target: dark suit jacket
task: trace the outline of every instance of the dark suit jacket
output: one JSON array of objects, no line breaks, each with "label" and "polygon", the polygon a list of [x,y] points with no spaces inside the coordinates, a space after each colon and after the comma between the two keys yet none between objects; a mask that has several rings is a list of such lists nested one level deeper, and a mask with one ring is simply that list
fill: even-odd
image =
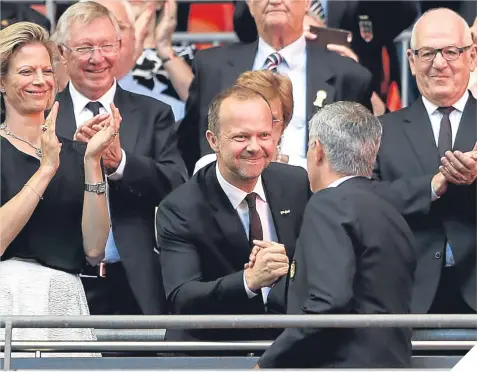
[{"label": "dark suit jacket", "polygon": [[[154,250],[156,246],[154,228],[155,207],[176,187],[183,183],[186,177],[184,164],[177,150],[175,135],[172,129],[174,118],[170,107],[152,98],[128,92],[117,86],[114,102],[122,116],[120,131],[121,148],[126,152],[126,163],[122,180],[109,181],[109,199],[113,233],[116,244],[131,287],[144,314],[160,314],[164,312],[164,294],[161,282],[159,259]],[[58,95],[59,109],[56,127],[57,134],[67,138],[72,138],[76,129],[76,124],[71,97],[68,87]]]},{"label": "dark suit jacket", "polygon": [[[417,4],[411,1],[334,1],[328,0],[328,6],[327,27],[350,30],[353,34],[351,48],[357,55],[361,64],[371,71],[373,78],[372,85],[374,91],[380,92],[380,82],[382,78],[382,46],[386,46],[390,56],[391,79],[400,82],[400,74],[393,40],[404,30],[412,25],[418,13]],[[257,40],[257,31],[256,26],[245,1],[238,1],[236,5],[234,15],[234,29],[241,41],[250,42]],[[373,39],[369,42],[365,41],[360,32],[359,19],[360,15],[367,15],[372,23]]]},{"label": "dark suit jacket", "polygon": [[[370,180],[358,177],[346,181],[335,188],[329,188],[319,191],[311,198],[304,214],[304,221],[298,240],[289,276],[289,284],[287,314],[405,314],[409,312],[412,293],[412,285],[416,262],[413,235],[403,218],[392,206],[376,195]],[[369,328],[341,329],[287,328],[259,360],[260,368],[321,368],[330,367],[353,368],[411,368],[411,328]]]},{"label": "dark suit jacket", "polygon": [[[444,251],[446,240],[450,242],[460,280],[456,285],[460,287],[464,300],[476,311],[476,232],[476,182],[469,186],[449,185],[446,193],[439,200],[431,201],[431,180],[437,172],[440,164],[438,152],[428,115],[421,97],[411,106],[381,117],[384,126],[382,141],[374,171],[374,178],[381,181],[390,187],[390,195],[400,201],[395,205],[405,217],[416,237],[418,252],[418,262],[412,307],[412,312],[425,313],[429,310],[435,296],[444,262]],[[476,101],[470,94],[459,127],[454,144],[454,150],[471,151],[476,141]]]},{"label": "dark suit jacket", "polygon": [[[239,217],[220,185],[216,176],[216,162],[200,170],[192,179],[169,195],[161,204],[157,214],[158,244],[161,250],[161,263],[165,290],[170,311],[174,314],[255,314],[266,313],[262,297],[258,295],[249,300],[244,287],[243,278],[243,268],[248,259],[251,247]],[[310,194],[307,175],[302,168],[273,162],[262,174],[263,185],[272,215],[279,242],[285,245],[288,255],[292,258],[302,219],[302,215]],[[277,335],[263,330],[239,330],[168,330],[166,336],[167,340],[235,340],[266,339]],[[284,302],[285,286],[274,286],[268,297],[268,307],[274,301]],[[280,212],[285,210],[291,210],[287,215]],[[273,292],[277,293],[275,300]]]},{"label": "dark suit jacket", "polygon": [[30,22],[35,23],[46,29],[50,33],[51,23],[47,17],[33,9],[27,4],[17,2],[9,1],[1,1],[0,29],[4,28],[11,24],[19,22]]},{"label": "dark suit jacket", "polygon": [[[195,76],[190,87],[189,98],[186,105],[186,114],[178,130],[178,145],[189,171],[193,171],[195,163],[201,156],[212,152],[205,136],[207,128],[207,114],[209,106],[215,96],[223,90],[230,87],[241,73],[252,69],[257,50],[258,42],[247,44],[238,43],[222,47],[208,49],[200,52],[196,55],[193,66]],[[306,97],[306,117],[310,118],[317,110],[313,103],[319,90],[325,90],[327,94],[326,104],[341,100],[356,101],[370,108],[371,86],[371,76],[368,71],[350,59],[328,51],[313,43],[307,43],[307,65],[306,70],[307,76]],[[304,103],[295,102],[296,107]]]}]

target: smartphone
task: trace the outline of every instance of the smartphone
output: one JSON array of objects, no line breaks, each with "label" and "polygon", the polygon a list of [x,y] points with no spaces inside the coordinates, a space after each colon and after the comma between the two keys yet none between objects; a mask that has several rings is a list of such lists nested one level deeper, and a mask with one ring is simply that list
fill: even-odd
[{"label": "smartphone", "polygon": [[349,31],[340,29],[320,27],[310,25],[310,32],[311,32],[317,35],[317,38],[313,41],[326,48],[328,44],[334,44],[343,45],[349,48],[352,40],[352,33]]}]

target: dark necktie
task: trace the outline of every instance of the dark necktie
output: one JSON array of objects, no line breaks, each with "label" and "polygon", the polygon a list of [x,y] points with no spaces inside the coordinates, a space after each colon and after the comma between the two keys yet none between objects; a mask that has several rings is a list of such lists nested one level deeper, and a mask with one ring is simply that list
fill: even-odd
[{"label": "dark necktie", "polygon": [[[441,107],[437,109],[443,114],[440,124],[440,127],[438,141],[438,149],[440,158],[444,156],[446,151],[452,150],[452,135],[451,124],[449,116],[452,111],[454,111],[454,107]],[[454,266],[455,263],[451,246],[447,241],[445,249],[445,267]]]},{"label": "dark necktie", "polygon": [[444,156],[445,152],[452,150],[452,135],[451,124],[449,116],[454,109],[453,107],[441,107],[437,109],[443,114],[440,124],[440,127],[438,141],[438,149],[440,158]]},{"label": "dark necktie", "polygon": [[263,240],[263,232],[261,223],[259,215],[256,208],[256,200],[257,194],[253,192],[244,197],[248,205],[249,211],[249,238],[251,246],[252,248],[253,244],[253,240]]},{"label": "dark necktie", "polygon": [[90,101],[85,107],[90,110],[93,114],[93,116],[99,115],[100,106],[101,107],[103,107],[101,103],[100,102],[96,102]]},{"label": "dark necktie", "polygon": [[268,56],[266,60],[264,69],[274,72],[277,72],[277,67],[283,62],[283,58],[280,54],[276,52]]}]

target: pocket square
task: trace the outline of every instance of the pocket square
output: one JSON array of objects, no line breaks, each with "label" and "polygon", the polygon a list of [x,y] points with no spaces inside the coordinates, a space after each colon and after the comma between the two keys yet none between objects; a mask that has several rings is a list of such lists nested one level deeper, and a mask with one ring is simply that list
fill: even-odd
[{"label": "pocket square", "polygon": [[281,216],[282,215],[285,215],[290,213],[290,210],[284,210],[280,211]]}]

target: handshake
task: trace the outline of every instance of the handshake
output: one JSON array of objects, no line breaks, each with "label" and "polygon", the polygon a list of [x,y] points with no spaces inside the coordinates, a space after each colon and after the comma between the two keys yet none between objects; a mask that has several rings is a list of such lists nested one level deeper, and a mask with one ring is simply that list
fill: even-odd
[{"label": "handshake", "polygon": [[254,246],[249,257],[249,262],[244,265],[246,283],[249,289],[254,292],[259,290],[264,287],[269,287],[280,278],[288,273],[289,266],[289,262],[284,245],[279,243],[254,240]]}]

